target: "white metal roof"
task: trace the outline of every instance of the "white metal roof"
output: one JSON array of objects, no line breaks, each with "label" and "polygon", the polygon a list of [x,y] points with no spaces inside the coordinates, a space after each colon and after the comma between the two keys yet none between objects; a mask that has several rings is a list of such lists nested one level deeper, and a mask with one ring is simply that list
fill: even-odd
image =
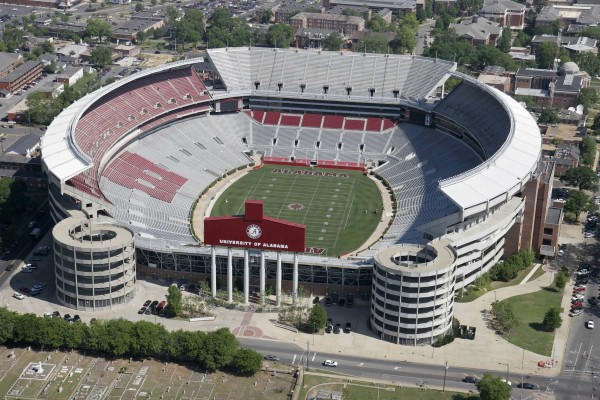
[{"label": "white metal roof", "polygon": [[515,194],[527,180],[536,168],[541,150],[541,136],[535,120],[516,100],[494,88],[488,87],[507,108],[512,116],[512,128],[505,144],[495,155],[481,165],[458,176],[440,182],[440,188],[445,193],[464,210],[487,202],[498,197]]},{"label": "white metal roof", "polygon": [[61,181],[65,181],[79,174],[92,166],[91,159],[78,148],[73,138],[76,123],[85,110],[107,93],[130,82],[168,69],[202,62],[204,59],[188,59],[148,69],[115,82],[83,97],[62,111],[49,126],[45,134],[41,139],[42,159],[48,171]]}]

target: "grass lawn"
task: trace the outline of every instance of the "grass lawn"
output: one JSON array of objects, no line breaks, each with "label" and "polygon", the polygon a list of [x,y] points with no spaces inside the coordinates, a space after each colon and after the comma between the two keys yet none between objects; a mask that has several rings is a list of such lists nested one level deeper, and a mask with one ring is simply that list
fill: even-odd
[{"label": "grass lawn", "polygon": [[465,394],[447,391],[445,393],[435,390],[423,390],[419,388],[399,388],[393,385],[378,384],[378,385],[368,382],[353,380],[350,384],[346,378],[344,381],[334,378],[319,376],[305,375],[302,389],[300,393],[299,400],[305,400],[309,392],[314,396],[317,390],[336,391],[342,392],[344,400],[368,400],[373,399],[388,400],[475,400],[479,397]]},{"label": "grass lawn", "polygon": [[508,334],[502,336],[511,343],[524,349],[546,356],[551,356],[554,337],[554,332],[548,332],[541,329],[541,323],[546,312],[552,307],[560,309],[562,292],[551,289],[545,289],[533,293],[517,296],[502,301],[511,304],[519,325]]},{"label": "grass lawn", "polygon": [[[368,239],[380,221],[383,204],[377,185],[361,171],[326,169],[272,165],[264,165],[263,167],[252,171],[229,187],[217,200],[212,210],[211,216],[238,215],[244,212],[243,204],[246,199],[264,200],[266,216],[287,220],[306,225],[306,246],[324,249],[323,255],[338,256],[358,248]],[[372,210],[379,210],[376,215]],[[293,173],[282,173],[288,171]]]},{"label": "grass lawn", "polygon": [[[491,284],[484,288],[476,289],[472,286],[467,289],[462,296],[460,294],[454,301],[461,303],[467,303],[472,301],[492,290],[500,288],[512,286],[520,284],[523,280],[531,271],[534,267],[535,264],[532,265],[526,269],[519,272],[517,277],[507,282],[497,281],[492,282]],[[541,266],[538,269],[529,280],[533,280],[540,276],[545,272]]]}]

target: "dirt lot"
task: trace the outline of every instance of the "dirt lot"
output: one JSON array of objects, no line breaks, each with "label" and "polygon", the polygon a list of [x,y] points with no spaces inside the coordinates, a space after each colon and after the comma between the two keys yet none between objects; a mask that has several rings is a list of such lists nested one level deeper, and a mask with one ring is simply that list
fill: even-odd
[{"label": "dirt lot", "polygon": [[77,400],[126,399],[186,399],[193,400],[208,399],[231,400],[238,399],[251,400],[274,399],[272,400],[286,399],[291,388],[292,375],[280,373],[275,375],[266,372],[262,372],[253,377],[245,378],[232,376],[221,372],[196,371],[185,366],[153,360],[108,360],[101,357],[87,356],[78,353],[52,352],[44,352],[18,348],[10,349],[0,346],[0,398],[11,399],[73,399]]},{"label": "dirt lot", "polygon": [[174,56],[170,54],[160,54],[142,53],[137,56],[139,58],[144,58],[144,61],[139,66],[145,68],[154,67],[166,64],[173,61]]}]

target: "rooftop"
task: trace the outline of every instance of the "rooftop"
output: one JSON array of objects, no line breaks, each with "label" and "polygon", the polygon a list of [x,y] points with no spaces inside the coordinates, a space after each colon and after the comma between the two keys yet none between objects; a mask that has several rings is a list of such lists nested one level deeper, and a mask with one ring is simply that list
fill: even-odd
[{"label": "rooftop", "polygon": [[365,21],[363,18],[355,16],[349,16],[337,14],[326,14],[305,12],[301,12],[291,18],[292,20],[297,19],[316,19],[336,21],[360,23]]},{"label": "rooftop", "polygon": [[546,217],[546,221],[545,222],[546,224],[559,225],[562,217],[563,211],[561,208],[555,207],[549,207],[548,210]]},{"label": "rooftop", "polygon": [[27,72],[41,64],[39,61],[30,60],[21,65],[14,70],[3,78],[0,79],[0,82],[11,82],[17,79]]},{"label": "rooftop", "polygon": [[12,53],[0,52],[0,71],[7,69],[21,58],[21,55],[17,53]]}]

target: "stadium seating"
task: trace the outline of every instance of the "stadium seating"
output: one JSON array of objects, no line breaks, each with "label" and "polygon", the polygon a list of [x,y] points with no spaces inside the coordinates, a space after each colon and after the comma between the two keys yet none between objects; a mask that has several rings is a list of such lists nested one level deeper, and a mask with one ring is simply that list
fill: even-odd
[{"label": "stadium seating", "polygon": [[510,118],[507,112],[491,93],[474,86],[467,82],[463,82],[453,90],[436,107],[434,111],[445,118],[453,121],[471,133],[479,143],[487,160],[494,154],[501,148],[505,141],[511,126]]},{"label": "stadium seating", "polygon": [[238,167],[249,163],[250,159],[243,154],[244,146],[241,140],[242,132],[249,128],[250,121],[241,114],[230,115],[206,116],[177,122],[146,137],[113,160],[103,171],[100,186],[107,199],[115,205],[113,217],[126,222],[139,236],[147,238],[158,237],[177,243],[194,243],[189,224],[189,213],[200,192],[220,176]]},{"label": "stadium seating", "polygon": [[[102,197],[98,190],[98,164],[105,153],[127,134],[142,126],[147,130],[172,119],[208,110],[208,106],[196,104],[208,100],[209,96],[205,94],[205,88],[200,78],[191,68],[182,70],[167,71],[134,81],[116,89],[97,102],[80,118],[75,128],[74,139],[78,147],[91,158],[94,166],[71,180],[71,184],[97,197]],[[152,123],[144,126],[147,121]],[[173,113],[179,109],[183,111]]]}]

